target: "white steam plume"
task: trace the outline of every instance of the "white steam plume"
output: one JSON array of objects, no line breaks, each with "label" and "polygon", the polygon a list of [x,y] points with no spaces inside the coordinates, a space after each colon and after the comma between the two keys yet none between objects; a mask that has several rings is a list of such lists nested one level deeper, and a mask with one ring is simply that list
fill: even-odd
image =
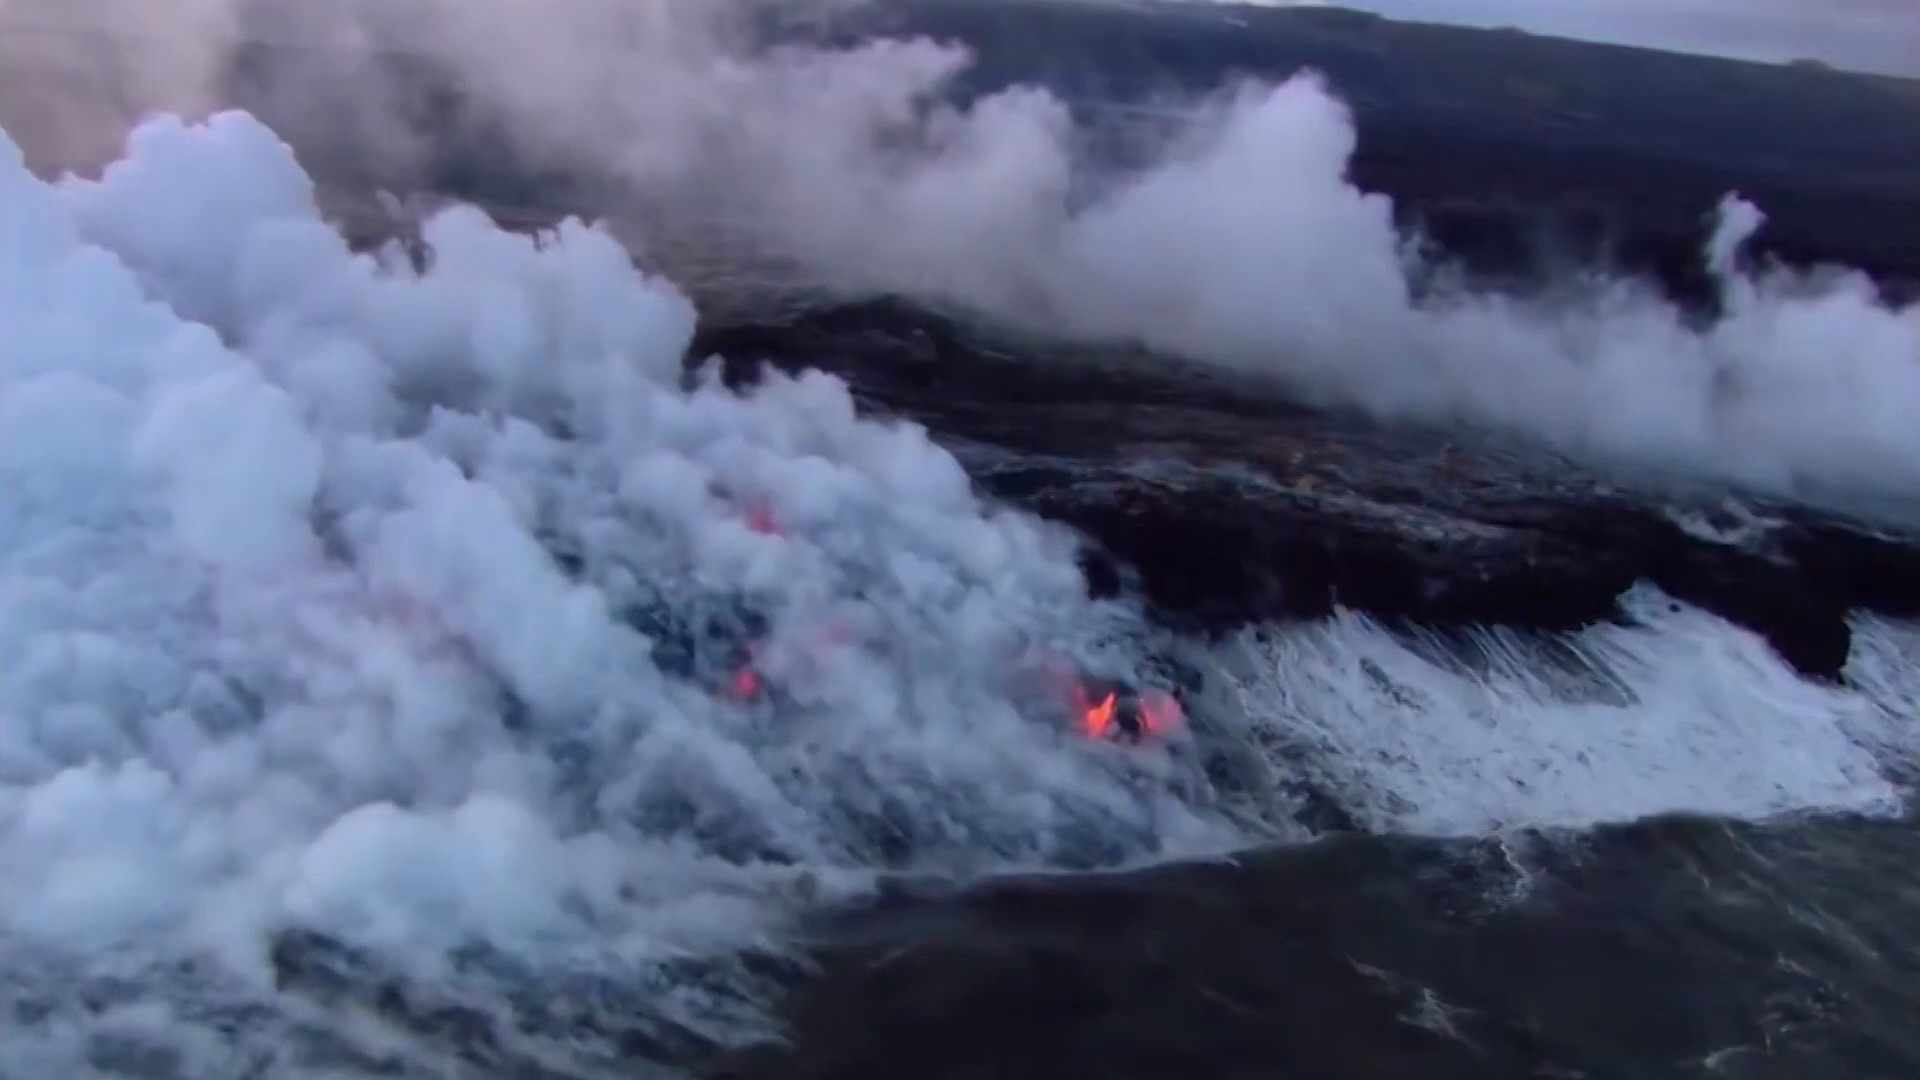
[{"label": "white steam plume", "polygon": [[[496,124],[513,156],[619,177],[622,216],[650,250],[672,247],[723,260],[746,253],[798,266],[814,284],[855,292],[888,291],[959,305],[1053,334],[1135,342],[1280,378],[1310,399],[1358,404],[1383,414],[1486,423],[1531,435],[1588,457],[1670,468],[1799,496],[1920,496],[1920,436],[1911,418],[1920,394],[1920,310],[1887,308],[1862,277],[1744,276],[1733,258],[1759,221],[1756,209],[1731,197],[1705,257],[1728,295],[1726,317],[1703,328],[1635,282],[1592,280],[1579,297],[1548,304],[1454,290],[1415,299],[1407,240],[1395,231],[1389,201],[1357,191],[1344,176],[1356,137],[1349,113],[1315,77],[1234,89],[1195,108],[1191,131],[1156,163],[1086,203],[1066,104],[1042,89],[1018,87],[956,107],[943,100],[970,57],[959,47],[923,40],[878,40],[840,51],[800,46],[753,52],[739,46],[746,0],[667,0],[293,5],[256,0],[229,21],[284,39],[336,42],[347,57],[398,49],[451,75],[475,110]],[[276,123],[333,125],[355,92],[382,103],[393,89],[342,60],[316,91],[273,102]],[[367,136],[377,148],[406,141],[390,132]],[[326,102],[320,117],[298,112],[310,100]]]},{"label": "white steam plume", "polygon": [[[318,218],[309,181],[270,130],[231,112],[200,126],[154,120],[98,182],[42,183],[0,137],[0,770],[0,984],[34,956],[153,959],[207,951],[245,958],[277,927],[300,926],[411,955],[469,941],[632,968],[680,950],[748,940],[796,866],[828,883],[890,864],[949,870],[1124,860],[1237,842],[1239,828],[1027,708],[1014,680],[1021,650],[1038,643],[1122,672],[1135,658],[1125,609],[1088,600],[1070,538],[1038,521],[981,505],[958,464],[917,429],[856,420],[845,386],[821,375],[775,380],[745,396],[680,380],[694,310],[670,285],[639,276],[610,237],[573,222],[538,243],[458,209],[426,223],[434,266],[417,276],[400,256],[358,257]],[[728,619],[744,604],[767,621],[761,669],[781,686],[777,704],[738,704],[662,655],[700,642],[697,615]],[[693,660],[724,677],[730,658],[718,646]],[[785,531],[756,529],[763,508]]]},{"label": "white steam plume", "polygon": [[1782,271],[1755,278],[1736,270],[1735,257],[1763,220],[1755,206],[1729,196],[1703,256],[1724,290],[1725,315],[1705,328],[1633,281],[1601,280],[1572,301],[1538,302],[1452,289],[1416,300],[1387,200],[1361,193],[1343,179],[1355,135],[1346,111],[1311,78],[1249,91],[1232,98],[1197,147],[1069,222],[1054,265],[1058,308],[1083,336],[1134,340],[1285,379],[1308,396],[1387,414],[1488,423],[1540,437],[1585,456],[1675,468],[1779,492],[1920,495],[1920,307],[1889,308],[1862,274],[1812,278]]},{"label": "white steam plume", "polygon": [[29,163],[41,167],[99,165],[114,157],[131,125],[149,110],[171,110],[194,116],[216,103],[223,69],[238,38],[240,10],[233,0],[168,0],[164,3],[142,3],[137,0],[0,0],[0,124],[28,153]]}]

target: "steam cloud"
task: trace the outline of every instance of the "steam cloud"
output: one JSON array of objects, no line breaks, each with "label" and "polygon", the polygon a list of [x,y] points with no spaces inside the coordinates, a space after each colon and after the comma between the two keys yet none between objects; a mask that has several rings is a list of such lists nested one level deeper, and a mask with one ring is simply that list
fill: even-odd
[{"label": "steam cloud", "polygon": [[[45,185],[0,146],[0,668],[1,946],[11,962],[40,954],[143,958],[182,947],[251,956],[274,927],[299,924],[384,948],[452,946],[474,935],[511,950],[582,943],[632,964],[733,936],[804,867],[821,885],[889,863],[958,870],[1002,863],[1101,862],[1232,842],[1239,828],[1166,786],[1138,783],[1151,764],[1094,754],[1023,705],[1014,680],[1022,650],[1039,643],[1121,673],[1139,656],[1127,610],[1087,599],[1070,538],[1038,521],[982,506],[957,463],[917,430],[856,420],[845,386],[823,376],[775,380],[743,398],[711,382],[680,385],[694,310],[670,285],[640,276],[610,237],[574,223],[542,242],[501,232],[475,211],[449,211],[425,225],[437,262],[418,277],[398,253],[357,257],[318,216],[310,184],[287,148],[253,118],[227,112],[200,126],[152,121],[100,180]],[[729,702],[700,677],[727,672],[726,648],[701,646],[698,616],[737,620],[743,603],[767,623],[761,666],[782,688],[778,708]],[[754,507],[770,510],[785,532],[755,531]],[[692,643],[691,672],[661,656]]]},{"label": "steam cloud", "polygon": [[[444,68],[520,157],[618,179],[613,208],[641,246],[797,265],[813,285],[853,292],[898,292],[1084,340],[1134,342],[1281,378],[1307,399],[1360,405],[1382,414],[1489,424],[1535,436],[1583,456],[1682,470],[1799,496],[1902,496],[1920,492],[1920,446],[1906,406],[1920,391],[1920,310],[1887,308],[1861,276],[1745,275],[1735,256],[1761,220],[1756,209],[1730,195],[1706,252],[1727,299],[1726,317],[1702,329],[1631,281],[1593,281],[1578,300],[1545,304],[1450,290],[1414,299],[1414,261],[1384,198],[1361,193],[1344,179],[1356,138],[1348,112],[1316,77],[1228,90],[1194,106],[1191,130],[1151,168],[1088,188],[1066,105],[1041,89],[1019,87],[958,106],[944,94],[970,59],[961,48],[924,40],[880,40],[845,49],[745,47],[745,1],[584,0],[556,8],[514,0],[442,4],[245,5],[221,21],[254,37],[340,43],[322,86],[372,102],[359,113],[392,119],[392,86],[363,77],[383,49]],[[292,100],[268,110],[282,130],[313,126]],[[393,129],[366,142],[402,157],[410,135]],[[351,111],[322,93],[302,93],[298,101],[323,100],[329,126]]]}]

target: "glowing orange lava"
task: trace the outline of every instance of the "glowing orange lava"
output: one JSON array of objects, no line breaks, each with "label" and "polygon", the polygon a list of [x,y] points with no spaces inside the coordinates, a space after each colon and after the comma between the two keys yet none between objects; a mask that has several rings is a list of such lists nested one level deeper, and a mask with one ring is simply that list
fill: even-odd
[{"label": "glowing orange lava", "polygon": [[1110,691],[1098,704],[1083,708],[1081,713],[1083,729],[1090,738],[1099,738],[1104,736],[1112,722],[1117,702],[1117,695]]}]

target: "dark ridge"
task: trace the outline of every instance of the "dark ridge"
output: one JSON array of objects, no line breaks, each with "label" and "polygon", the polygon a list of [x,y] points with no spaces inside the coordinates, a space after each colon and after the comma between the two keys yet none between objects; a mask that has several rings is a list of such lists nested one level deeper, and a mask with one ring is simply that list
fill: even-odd
[{"label": "dark ridge", "polygon": [[1772,220],[1757,251],[1795,264],[1842,261],[1889,280],[1920,283],[1920,82],[1842,72],[1816,65],[1769,65],[1535,36],[1524,33],[1397,21],[1335,8],[1148,2],[892,0],[854,8],[841,20],[785,28],[782,33],[846,42],[877,34],[917,34],[966,43],[980,58],[963,91],[979,94],[1017,83],[1039,83],[1086,104],[1180,102],[1245,79],[1280,80],[1306,68],[1322,72],[1353,109],[1361,136],[1351,175],[1361,187],[1395,195],[1404,224],[1418,224],[1472,268],[1496,275],[1536,271],[1543,260],[1603,261],[1658,277],[1676,297],[1705,302],[1711,294],[1697,259],[1703,219],[1727,191],[1738,190],[1764,207]]},{"label": "dark ridge", "polygon": [[[854,41],[880,34],[921,35],[966,43],[979,59],[954,92],[960,99],[1017,83],[1046,85],[1073,104],[1093,155],[1117,167],[1151,130],[1170,128],[1201,97],[1245,79],[1279,80],[1307,68],[1323,72],[1355,113],[1360,138],[1350,174],[1359,186],[1393,196],[1402,225],[1418,228],[1477,277],[1523,282],[1566,266],[1604,266],[1651,276],[1678,300],[1710,307],[1715,299],[1697,258],[1706,219],[1724,193],[1739,190],[1770,214],[1754,251],[1794,264],[1841,263],[1868,271],[1894,297],[1920,296],[1920,82],[1845,73],[1810,65],[1753,64],[1467,28],[1398,22],[1336,9],[1169,2],[1112,3],[1077,0],[878,0],[827,18],[792,19],[787,5],[774,5],[761,30],[769,41]],[[617,178],[583,174],[580,161],[530,161],[431,57],[383,52],[368,62],[322,48],[252,41],[237,50],[226,76],[224,102],[256,112],[294,145],[311,171],[332,187],[430,192],[543,215],[605,207],[619,200]],[[52,160],[65,140],[53,128],[67,112],[127,110],[128,102],[79,100],[92,92],[84,72],[25,70],[0,74],[0,110],[38,168],[96,164]],[[372,115],[364,91],[371,84],[393,108]],[[66,28],[68,38],[119,32]]]},{"label": "dark ridge", "polygon": [[[960,99],[1018,83],[1046,85],[1072,104],[1085,129],[1084,147],[1112,167],[1189,112],[1194,101],[1242,79],[1280,80],[1307,68],[1322,72],[1354,112],[1360,136],[1350,175],[1359,186],[1393,196],[1402,225],[1418,228],[1477,277],[1522,282],[1567,266],[1605,266],[1653,277],[1675,298],[1709,307],[1714,299],[1698,257],[1706,219],[1724,193],[1738,191],[1765,208],[1770,220],[1754,250],[1793,264],[1842,263],[1868,271],[1895,297],[1920,294],[1920,82],[1845,73],[1815,66],[1754,64],[1468,28],[1398,22],[1335,9],[1168,2],[1100,3],[1078,0],[878,0],[829,18],[794,20],[777,4],[761,29],[768,40],[851,42],[881,34],[920,35],[965,43],[979,59],[954,92]],[[296,146],[307,166],[331,186],[423,191],[545,213],[606,207],[619,198],[615,178],[582,174],[580,161],[530,161],[429,56],[382,52],[369,64],[320,48],[254,42],[236,51],[223,89],[226,102],[256,112]],[[50,124],[88,85],[78,72],[0,75],[0,99],[10,126],[29,137]],[[394,109],[370,116],[364,91],[370,83]]]},{"label": "dark ridge", "polygon": [[722,356],[730,379],[746,380],[759,364],[828,370],[846,379],[867,410],[920,422],[952,449],[988,493],[1085,533],[1095,582],[1137,587],[1165,623],[1211,634],[1256,621],[1322,618],[1339,605],[1395,622],[1439,629],[1493,624],[1557,632],[1621,617],[1618,599],[1639,581],[1761,634],[1797,671],[1837,680],[1848,658],[1852,613],[1920,614],[1920,545],[1835,518],[1750,504],[1745,512],[1767,526],[1742,544],[1703,540],[1678,521],[1726,516],[1728,503],[1619,487],[1541,450],[1468,435],[1395,427],[1292,405],[1265,389],[1144,356],[990,338],[909,304],[883,301],[821,310],[778,322],[707,326],[689,356]]}]

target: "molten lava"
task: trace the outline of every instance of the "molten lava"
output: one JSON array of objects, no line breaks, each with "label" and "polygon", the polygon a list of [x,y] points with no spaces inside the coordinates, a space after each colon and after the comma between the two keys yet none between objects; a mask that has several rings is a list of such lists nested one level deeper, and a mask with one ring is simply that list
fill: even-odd
[{"label": "molten lava", "polygon": [[1170,735],[1179,729],[1184,721],[1183,711],[1177,700],[1168,692],[1157,690],[1149,690],[1141,697],[1141,712],[1145,730],[1154,735]]},{"label": "molten lava", "polygon": [[1073,705],[1081,733],[1088,738],[1097,740],[1117,736],[1131,742],[1143,737],[1167,737],[1175,735],[1184,723],[1183,711],[1177,700],[1167,691],[1152,689],[1136,695],[1111,689],[1095,700],[1085,683],[1076,683],[1072,688]]},{"label": "molten lava", "polygon": [[760,677],[751,667],[743,667],[735,672],[729,683],[729,695],[737,700],[750,700],[758,695],[760,688]]},{"label": "molten lava", "polygon": [[1106,734],[1113,721],[1117,700],[1117,693],[1109,691],[1098,704],[1081,707],[1082,729],[1091,738],[1101,738]]}]

